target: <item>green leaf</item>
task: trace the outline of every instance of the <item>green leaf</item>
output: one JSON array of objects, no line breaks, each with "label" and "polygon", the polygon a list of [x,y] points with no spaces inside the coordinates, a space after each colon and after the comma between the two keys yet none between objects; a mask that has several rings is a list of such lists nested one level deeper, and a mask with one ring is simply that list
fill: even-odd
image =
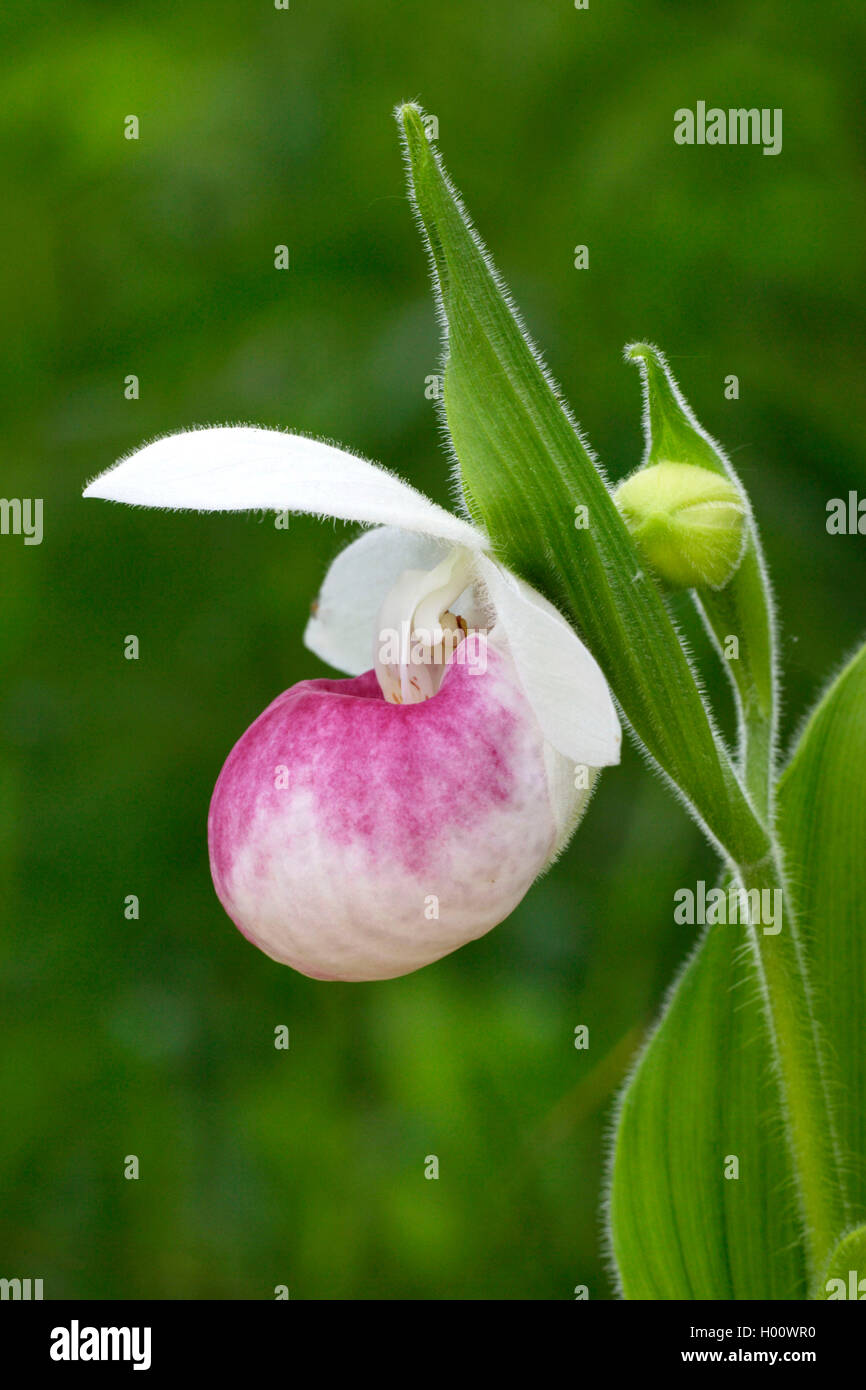
[{"label": "green leaf", "polygon": [[866,1299],[866,1226],[861,1226],[843,1236],[817,1282],[813,1297],[820,1300],[857,1299]]},{"label": "green leaf", "polygon": [[[676,1300],[805,1298],[807,1285],[806,1256],[801,1246],[792,1175],[771,1045],[753,956],[744,949],[742,930],[731,925],[711,927],[678,983],[661,1024],[643,1054],[622,1100],[615,1146],[609,1211],[612,1244],[624,1296],[631,1299]],[[738,1177],[725,1177],[733,1160],[738,1162]]]},{"label": "green leaf", "polygon": [[584,440],[519,323],[505,291],[429,140],[419,108],[409,104],[400,109],[413,200],[428,244],[437,290],[446,326],[444,408],[467,503],[473,517],[484,525],[503,561],[568,612],[600,664],[634,732],[737,862],[757,862],[768,851],[767,833],[748,804],[723,748],[717,741],[688,660],[656,583],[643,569],[633,541]]},{"label": "green leaf", "polygon": [[[709,929],[681,978],[623,1096],[613,1156],[609,1210],[612,1245],[625,1297],[659,1299],[806,1298],[808,1289],[810,1240],[798,1205],[796,1176],[786,1138],[791,1118],[783,1096],[763,1004],[764,985],[740,927],[720,925]],[[828,1194],[828,1206],[841,1209],[840,1227],[866,1220],[866,1050],[863,1046],[863,1021],[866,1010],[866,855],[866,647],[829,689],[808,723],[779,789],[779,831],[798,909],[803,953],[826,1057],[824,1082],[835,1112],[843,1190]],[[739,1158],[739,1178],[723,1176],[728,1155]],[[839,1182],[828,1164],[827,1185]]]},{"label": "green leaf", "polygon": [[817,1016],[831,1069],[829,1085],[836,1107],[849,1224],[866,1223],[866,650],[864,646],[831,685],[805,727],[795,753],[779,784],[780,834],[800,922]]}]

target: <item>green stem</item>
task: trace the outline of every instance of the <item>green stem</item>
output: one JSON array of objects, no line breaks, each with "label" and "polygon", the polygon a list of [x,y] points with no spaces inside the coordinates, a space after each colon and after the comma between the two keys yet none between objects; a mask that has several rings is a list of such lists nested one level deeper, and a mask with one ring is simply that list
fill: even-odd
[{"label": "green stem", "polygon": [[[779,848],[774,844],[766,858],[739,871],[743,887],[759,894],[779,893],[782,910],[781,931],[766,933],[760,912],[750,927],[750,940],[762,988],[766,1018],[773,1046],[788,1124],[787,1135],[799,1201],[810,1280],[823,1267],[848,1220],[841,1170],[838,1136],[828,1089],[822,1042],[815,1017],[805,957],[791,900],[786,890]],[[698,597],[708,624],[723,654],[727,635],[741,633],[739,658],[726,662],[736,693],[740,725],[739,760],[742,779],[757,817],[770,826],[773,822],[776,687],[777,683],[771,594],[756,533],[752,535],[741,569],[727,589]]]},{"label": "green stem", "polygon": [[[775,727],[778,683],[770,585],[765,571],[757,533],[752,533],[739,571],[723,590],[695,593],[695,601],[716,644],[735,693],[739,722],[739,763],[745,786],[756,812],[767,824],[771,823],[774,779]],[[732,636],[737,638],[737,655],[729,655],[727,648]]]},{"label": "green stem", "polygon": [[[737,872],[743,888],[751,893],[749,935],[762,988],[764,1004],[788,1120],[788,1138],[800,1206],[810,1279],[828,1258],[848,1220],[841,1177],[839,1144],[829,1096],[820,1037],[815,1018],[804,957],[778,854],[777,849],[761,864],[740,867]],[[767,932],[767,906],[772,911],[775,902],[782,905],[781,930]],[[780,893],[779,899],[765,898],[763,915],[754,894]]]}]

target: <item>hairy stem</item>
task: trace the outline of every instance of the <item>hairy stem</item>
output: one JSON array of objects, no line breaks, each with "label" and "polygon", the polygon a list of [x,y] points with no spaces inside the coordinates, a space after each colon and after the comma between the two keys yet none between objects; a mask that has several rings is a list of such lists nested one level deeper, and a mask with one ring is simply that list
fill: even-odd
[{"label": "hairy stem", "polygon": [[[848,1220],[842,1181],[839,1142],[828,1090],[821,1040],[814,1013],[806,966],[793,909],[786,888],[778,851],[774,849],[764,862],[736,870],[742,887],[749,893],[750,941],[755,958],[788,1121],[787,1135],[797,1188],[810,1277],[826,1262]],[[782,913],[768,929],[768,920],[779,905]]]}]

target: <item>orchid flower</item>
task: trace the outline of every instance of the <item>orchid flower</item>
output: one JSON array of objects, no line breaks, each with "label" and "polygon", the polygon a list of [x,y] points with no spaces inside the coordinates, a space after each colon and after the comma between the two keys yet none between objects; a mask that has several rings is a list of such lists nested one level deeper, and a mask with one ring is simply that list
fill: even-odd
[{"label": "orchid flower", "polygon": [[605,677],[575,632],[549,601],[496,562],[485,534],[468,520],[436,505],[392,473],[340,448],[300,435],[252,427],[202,428],[162,438],[136,451],[90,483],[83,495],[136,505],[201,511],[266,510],[309,513],[372,526],[337,555],[326,576],[303,639],[314,653],[350,678],[304,680],[278,697],[241,736],[222,769],[213,794],[208,825],[211,870],[217,895],[241,932],[271,957],[317,979],[364,980],[398,977],[439,958],[501,923],[567,843],[588,802],[598,769],[619,762],[621,730]]}]

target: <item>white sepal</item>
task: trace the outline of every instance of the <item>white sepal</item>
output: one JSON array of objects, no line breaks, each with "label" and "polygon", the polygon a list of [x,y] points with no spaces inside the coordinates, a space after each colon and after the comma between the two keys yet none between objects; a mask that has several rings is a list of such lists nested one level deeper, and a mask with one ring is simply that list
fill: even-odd
[{"label": "white sepal", "polygon": [[387,470],[343,449],[305,436],[255,427],[241,426],[204,428],[165,436],[139,449],[90,482],[83,495],[142,506],[203,511],[286,510],[369,524],[390,525],[475,549],[482,549],[487,543],[483,533],[467,521],[443,509]]}]

